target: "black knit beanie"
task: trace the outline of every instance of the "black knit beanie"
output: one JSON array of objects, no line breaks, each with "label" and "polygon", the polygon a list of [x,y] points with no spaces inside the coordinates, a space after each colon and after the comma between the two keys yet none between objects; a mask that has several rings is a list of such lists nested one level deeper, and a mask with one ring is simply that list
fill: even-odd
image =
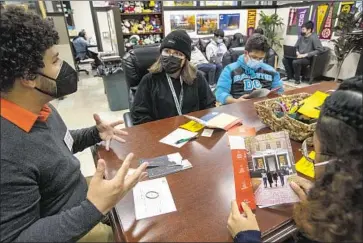
[{"label": "black knit beanie", "polygon": [[176,50],[181,52],[186,56],[189,61],[191,57],[192,46],[191,48],[191,45],[192,41],[186,31],[182,30],[175,30],[167,35],[163,40],[161,44],[160,51],[161,53],[164,48],[168,48]]}]

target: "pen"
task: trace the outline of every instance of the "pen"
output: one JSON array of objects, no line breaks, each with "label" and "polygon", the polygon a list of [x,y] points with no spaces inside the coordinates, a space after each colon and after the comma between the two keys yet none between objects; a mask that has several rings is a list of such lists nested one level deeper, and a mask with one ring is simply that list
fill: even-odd
[{"label": "pen", "polygon": [[190,141],[197,139],[198,135],[197,136],[193,136],[195,137],[181,139],[175,142],[177,143],[174,144],[178,144]]}]

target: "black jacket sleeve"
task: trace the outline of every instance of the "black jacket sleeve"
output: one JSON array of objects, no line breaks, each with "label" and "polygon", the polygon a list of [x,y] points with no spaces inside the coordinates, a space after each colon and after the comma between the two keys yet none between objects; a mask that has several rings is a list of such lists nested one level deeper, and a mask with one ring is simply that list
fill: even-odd
[{"label": "black jacket sleeve", "polygon": [[155,120],[153,112],[152,104],[151,91],[151,85],[152,77],[151,73],[147,73],[142,79],[139,85],[138,86],[135,96],[134,102],[131,108],[131,115],[133,120],[133,124],[136,125],[148,122]]},{"label": "black jacket sleeve", "polygon": [[197,76],[198,89],[199,101],[199,106],[200,110],[211,108],[215,107],[216,101],[215,95],[212,92],[206,80],[202,74],[198,71]]},{"label": "black jacket sleeve", "polygon": [[70,133],[74,141],[73,146],[73,153],[76,153],[81,151],[102,141],[99,135],[99,132],[95,125],[93,127],[75,130],[70,130]]}]

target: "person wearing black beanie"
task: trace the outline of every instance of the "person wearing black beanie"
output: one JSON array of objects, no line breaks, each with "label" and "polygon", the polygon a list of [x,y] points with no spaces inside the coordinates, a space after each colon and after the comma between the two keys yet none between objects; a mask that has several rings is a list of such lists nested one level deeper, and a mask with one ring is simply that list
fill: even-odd
[{"label": "person wearing black beanie", "polygon": [[175,30],[167,35],[162,42],[160,48],[161,55],[158,59],[149,69],[149,73],[143,77],[138,87],[133,104],[131,108],[131,113],[134,125],[140,124],[179,115],[186,114],[191,112],[214,107],[216,101],[215,97],[202,73],[198,71],[190,62],[192,47],[192,42],[188,34],[183,30]]}]

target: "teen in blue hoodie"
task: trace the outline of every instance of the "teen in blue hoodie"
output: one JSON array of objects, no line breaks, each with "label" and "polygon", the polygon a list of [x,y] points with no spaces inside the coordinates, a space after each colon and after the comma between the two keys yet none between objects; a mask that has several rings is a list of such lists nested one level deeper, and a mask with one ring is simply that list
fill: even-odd
[{"label": "teen in blue hoodie", "polygon": [[223,104],[229,104],[238,102],[246,99],[251,92],[257,89],[261,89],[262,88],[270,90],[279,87],[278,93],[283,93],[283,85],[278,72],[271,66],[263,62],[266,53],[269,48],[266,37],[259,34],[255,34],[248,39],[245,48],[245,54],[240,56],[237,61],[226,66],[220,76],[217,84],[216,93],[217,101]]}]

